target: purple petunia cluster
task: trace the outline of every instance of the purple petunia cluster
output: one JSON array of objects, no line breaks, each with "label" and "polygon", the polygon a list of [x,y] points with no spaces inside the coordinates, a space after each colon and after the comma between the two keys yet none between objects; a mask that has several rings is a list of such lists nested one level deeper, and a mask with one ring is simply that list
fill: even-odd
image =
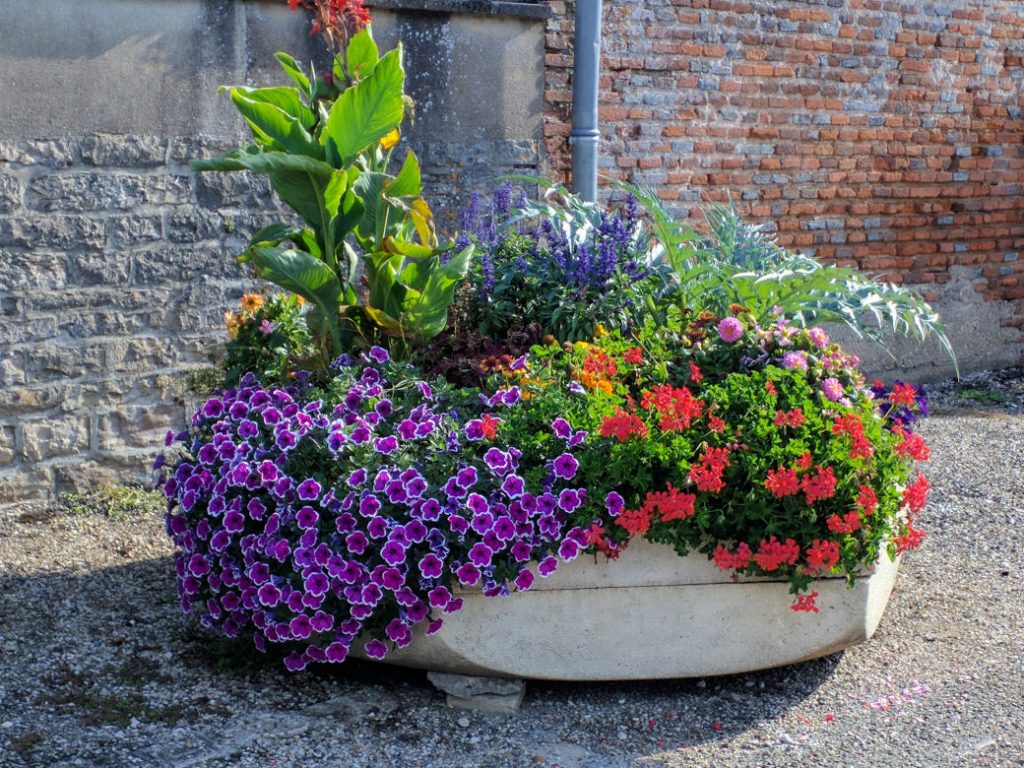
[{"label": "purple petunia cluster", "polygon": [[[288,644],[287,668],[298,671],[312,662],[342,662],[357,643],[373,659],[410,644],[417,631],[437,632],[444,616],[462,608],[461,589],[478,588],[491,597],[526,589],[578,555],[587,544],[586,533],[568,523],[570,515],[586,501],[586,489],[573,483],[579,464],[572,450],[586,439],[560,419],[555,430],[566,448],[548,460],[541,478],[529,483],[520,467],[521,450],[500,440],[498,412],[519,404],[518,390],[506,389],[460,412],[437,401],[428,382],[414,380],[376,347],[360,361],[339,359],[336,380],[327,391],[262,387],[251,377],[207,401],[194,415],[190,429],[167,439],[180,444],[177,461],[162,467],[162,489],[169,503],[165,526],[176,547],[177,588],[183,611],[198,611],[201,623],[232,637],[250,634],[260,651],[270,644]],[[478,435],[481,422],[490,428]]]}]

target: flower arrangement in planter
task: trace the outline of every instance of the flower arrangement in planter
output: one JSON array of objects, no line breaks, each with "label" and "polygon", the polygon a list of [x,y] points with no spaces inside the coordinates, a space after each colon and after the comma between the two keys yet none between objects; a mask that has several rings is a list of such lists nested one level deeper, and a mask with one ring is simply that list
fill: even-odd
[{"label": "flower arrangement in planter", "polygon": [[488,204],[474,198],[455,238],[438,240],[413,153],[407,152],[396,175],[388,173],[407,105],[400,48],[381,56],[361,15],[324,5],[316,18],[339,51],[329,76],[306,75],[290,56],[278,55],[295,88],[230,89],[232,99],[252,129],[254,143],[196,169],[262,172],[303,223],[264,228],[240,258],[285,292],[247,297],[229,316],[223,387],[197,410],[188,429],[168,435],[168,458],[159,460],[182,608],[228,636],[251,636],[257,648],[285,647],[288,669],[344,660],[352,652],[378,659],[440,629],[471,589],[496,599],[527,590],[582,555],[614,560],[640,538],[706,557],[719,569],[740,576],[788,579],[796,612],[817,612],[815,580],[827,576],[855,579],[880,559],[918,546],[928,482],[911,468],[929,453],[913,422],[925,410],[923,394],[906,384],[869,383],[818,323],[838,321],[869,332],[865,318],[882,317],[896,330],[945,339],[935,313],[915,294],[781,249],[726,207],[708,211],[710,235],[698,236],[673,220],[649,190],[635,188],[620,212],[581,201],[563,188],[529,177],[545,194],[535,202],[505,183]]}]

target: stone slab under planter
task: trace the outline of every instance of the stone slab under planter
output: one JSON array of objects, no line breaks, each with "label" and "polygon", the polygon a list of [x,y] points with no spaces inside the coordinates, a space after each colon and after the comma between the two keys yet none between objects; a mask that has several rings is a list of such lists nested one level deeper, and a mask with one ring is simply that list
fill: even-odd
[{"label": "stone slab under planter", "polygon": [[892,589],[898,565],[885,557],[850,590],[843,579],[828,579],[814,583],[820,613],[792,612],[788,582],[766,579],[735,580],[700,554],[679,557],[670,547],[636,540],[616,562],[587,556],[562,566],[549,579],[539,579],[532,590],[500,598],[486,598],[479,591],[466,590],[463,610],[446,617],[444,626],[432,637],[419,632],[409,647],[388,653],[387,663],[460,674],[550,680],[621,680],[698,677],[738,673],[785,665],[829,654],[871,638],[878,625]]}]

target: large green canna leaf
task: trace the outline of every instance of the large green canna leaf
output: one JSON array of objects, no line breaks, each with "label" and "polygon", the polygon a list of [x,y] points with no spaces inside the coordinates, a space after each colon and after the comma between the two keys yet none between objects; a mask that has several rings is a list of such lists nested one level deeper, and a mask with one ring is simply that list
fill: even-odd
[{"label": "large green canna leaf", "polygon": [[252,262],[258,277],[269,281],[291,292],[298,294],[318,307],[330,331],[335,352],[340,352],[340,335],[339,320],[340,302],[343,292],[342,286],[333,270],[322,261],[306,252],[291,248],[256,245],[250,249]]},{"label": "large green canna leaf", "polygon": [[447,323],[448,310],[454,298],[455,290],[464,280],[468,270],[474,246],[469,246],[453,256],[446,264],[436,263],[418,297],[408,306],[402,317],[404,324],[420,339],[433,338],[443,331]]},{"label": "large green canna leaf", "polygon": [[422,183],[420,167],[418,160],[414,152],[410,150],[406,156],[401,169],[396,177],[385,184],[385,191],[388,196],[395,197],[418,197],[422,190]]},{"label": "large green canna leaf", "polygon": [[361,152],[373,146],[385,135],[400,125],[404,112],[404,96],[403,92],[405,75],[402,63],[401,45],[382,57],[367,77],[347,89],[338,97],[330,111],[320,139],[326,148],[328,160],[336,166],[347,165]]},{"label": "large green canna leaf", "polygon": [[379,60],[379,50],[372,36],[372,29],[368,26],[352,37],[349,42],[344,55],[345,59],[345,70],[340,72],[341,57],[335,58],[334,73],[343,81],[346,76],[354,81],[361,80],[369,74],[377,64]]},{"label": "large green canna leaf", "polygon": [[316,141],[304,127],[300,118],[290,115],[274,104],[252,98],[245,93],[245,89],[233,88],[230,92],[231,99],[252,129],[254,136],[261,145],[295,154],[318,158],[322,156],[322,150]]},{"label": "large green canna leaf", "polygon": [[310,98],[311,92],[310,81],[306,75],[302,71],[295,59],[285,52],[276,52],[275,58],[286,73],[299,88],[304,95]]},{"label": "large green canna leaf", "polygon": [[320,160],[301,155],[291,155],[285,152],[270,151],[254,153],[238,150],[217,159],[192,162],[192,167],[196,170],[234,171],[245,170],[267,174],[275,192],[315,230],[322,241],[331,220],[324,197],[327,187],[335,173],[335,169]]},{"label": "large green canna leaf", "polygon": [[271,87],[259,88],[237,87],[232,89],[232,92],[236,92],[250,101],[262,102],[277,107],[287,115],[296,119],[308,130],[314,126],[316,119],[314,112],[302,102],[299,91],[294,88],[284,87]]}]

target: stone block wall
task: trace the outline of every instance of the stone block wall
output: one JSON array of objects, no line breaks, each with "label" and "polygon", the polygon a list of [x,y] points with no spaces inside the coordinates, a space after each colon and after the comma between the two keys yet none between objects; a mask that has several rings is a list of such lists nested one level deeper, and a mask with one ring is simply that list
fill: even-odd
[{"label": "stone block wall", "polygon": [[[268,83],[283,80],[270,58],[280,48],[307,59],[322,57],[317,40],[308,37],[303,17],[289,12],[286,3],[231,0],[101,0],[86,4],[61,0],[7,0],[0,15],[0,209],[0,504],[48,497],[90,485],[144,480],[166,430],[184,425],[191,395],[186,390],[188,372],[204,366],[224,337],[223,315],[253,283],[233,258],[253,232],[283,215],[263,178],[240,174],[194,174],[188,161],[233,149],[243,137],[242,125],[228,99],[214,94],[219,83]],[[544,23],[520,15],[474,16],[434,3],[432,12],[376,11],[377,38],[385,48],[404,40],[418,120],[406,139],[421,157],[430,201],[440,214],[452,215],[469,189],[493,186],[496,173],[537,171]],[[503,52],[471,68],[464,58],[482,47]],[[535,60],[505,77],[506,58],[525,59]]]},{"label": "stone block wall", "polygon": [[[964,369],[1020,363],[1024,349],[1024,7],[1020,0],[939,0],[930,3],[883,0],[611,0],[604,3],[600,113],[602,136],[601,171],[606,177],[647,182],[682,216],[700,226],[699,201],[733,199],[750,218],[776,226],[781,244],[920,288],[944,316]],[[574,3],[569,0],[554,0],[546,38],[545,137],[549,173],[567,175]],[[901,348],[902,371],[925,378],[951,374],[951,364],[934,346]]]}]

